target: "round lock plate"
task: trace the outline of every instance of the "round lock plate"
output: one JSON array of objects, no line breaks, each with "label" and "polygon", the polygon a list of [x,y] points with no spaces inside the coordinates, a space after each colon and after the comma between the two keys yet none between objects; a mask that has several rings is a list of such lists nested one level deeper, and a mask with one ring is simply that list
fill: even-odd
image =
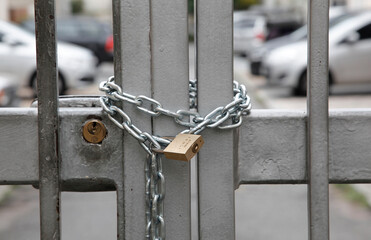
[{"label": "round lock plate", "polygon": [[85,123],[83,127],[83,136],[86,141],[90,143],[96,144],[101,143],[106,136],[107,132],[105,125],[99,120],[97,120],[93,119],[95,120],[90,120]]}]

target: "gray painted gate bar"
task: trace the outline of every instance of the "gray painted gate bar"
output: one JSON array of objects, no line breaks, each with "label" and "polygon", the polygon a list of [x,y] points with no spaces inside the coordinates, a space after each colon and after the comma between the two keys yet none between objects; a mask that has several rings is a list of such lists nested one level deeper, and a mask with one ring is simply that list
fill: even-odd
[{"label": "gray painted gate bar", "polygon": [[308,191],[308,225],[309,240],[322,240],[329,239],[329,190],[328,185],[329,171],[329,149],[328,94],[328,45],[329,13],[329,0],[310,0],[308,3],[309,14],[308,25],[308,66],[307,79],[309,80],[308,87],[307,109],[308,115],[308,167],[308,176],[309,180]]},{"label": "gray painted gate bar", "polygon": [[[196,56],[198,88],[198,109],[200,114],[204,116],[217,107],[222,106],[230,102],[233,97],[233,48],[232,44],[233,20],[232,21],[233,4],[233,0],[198,0],[196,8],[197,10],[197,25],[196,32],[197,44],[196,48],[197,54]],[[203,149],[199,152],[198,164],[199,198],[199,239],[235,239],[234,214],[234,169],[233,132],[232,130],[222,131],[214,129],[210,130],[206,129],[202,134],[204,136],[205,142]]]},{"label": "gray painted gate bar", "polygon": [[[115,65],[116,82],[123,82],[124,89],[132,95],[143,95],[153,97],[172,110],[188,108],[188,49],[187,2],[183,1],[162,2],[158,1],[139,2],[134,4],[129,1],[114,1],[113,7],[114,11]],[[136,140],[124,132],[123,166],[124,164],[123,196],[119,195],[123,192],[118,189],[118,197],[124,197],[125,220],[119,222],[119,232],[121,225],[126,221],[125,232],[125,239],[144,239],[145,214],[144,183],[144,170],[145,152],[139,146]],[[164,159],[163,162],[166,179],[166,188],[169,195],[165,199],[165,218],[167,223],[166,234],[169,239],[190,239],[190,187],[189,164]],[[179,132],[180,128],[171,120],[165,118],[153,119],[153,126],[151,126],[151,118],[133,108],[128,104],[124,104],[124,109],[133,119],[139,128],[155,134],[172,136]]]},{"label": "gray painted gate bar", "polygon": [[[165,109],[176,111],[179,109],[188,110],[189,106],[188,87],[189,76],[188,39],[188,14],[187,1],[181,0],[151,0],[151,52],[152,56],[151,60],[152,88],[153,93],[152,97],[161,103]],[[163,156],[162,161],[165,180],[166,194],[164,202],[164,214],[166,226],[166,239],[191,239],[190,210],[190,162],[185,162],[167,159]],[[183,130],[173,119],[165,116],[153,117],[153,134],[161,136],[174,136]]]},{"label": "gray painted gate bar", "polygon": [[[306,145],[306,125],[307,119],[305,111],[263,110],[253,110],[249,116],[245,117],[244,122],[240,129],[239,156],[237,180],[239,185],[244,184],[307,184]],[[121,133],[116,131],[117,127],[105,117],[99,107],[93,108],[59,108],[61,126],[68,131],[61,131],[61,160],[62,164],[61,173],[63,186],[73,179],[75,185],[81,185],[85,182],[94,181],[100,183],[99,179],[105,179],[115,182],[117,178],[112,176],[113,171],[119,176],[120,166],[115,166],[120,162],[115,160],[121,154],[120,150],[111,152],[113,148],[117,148]],[[330,183],[371,183],[371,162],[368,158],[371,154],[371,149],[367,140],[371,134],[371,109],[360,109],[358,110],[342,110],[330,111],[330,177]],[[0,184],[7,185],[38,184],[37,115],[37,109],[29,108],[16,108],[8,109],[0,108],[0,134],[5,137],[0,139],[1,165]],[[85,154],[90,151],[98,152],[98,147],[85,144],[81,137],[80,128],[89,115],[101,117],[105,123],[109,133],[104,146],[100,147],[101,154],[92,159]],[[15,151],[8,151],[15,146],[23,146]],[[83,150],[72,145],[85,146]]]},{"label": "gray painted gate bar", "polygon": [[38,98],[38,141],[39,157],[40,219],[40,236],[42,240],[47,240],[51,239],[56,240],[60,240],[60,184],[59,179],[60,175],[59,142],[58,95],[58,81],[56,41],[55,32],[55,1],[47,1],[35,0],[35,17],[36,27],[35,25],[37,56],[37,84],[38,88],[37,92]]},{"label": "gray painted gate bar", "polygon": [[[142,95],[151,96],[151,58],[149,37],[150,29],[149,1],[113,0],[113,19],[114,41],[114,59],[115,81],[122,84],[127,92],[134,95]],[[117,128],[114,130],[123,134],[122,158],[123,172],[123,180],[117,189],[119,209],[124,209],[119,214],[118,229],[119,239],[145,239],[145,200],[144,164],[147,155],[139,146],[138,142],[131,136],[125,132]],[[151,117],[137,111],[131,104],[126,103],[122,106],[139,128],[150,133],[152,132]]]}]

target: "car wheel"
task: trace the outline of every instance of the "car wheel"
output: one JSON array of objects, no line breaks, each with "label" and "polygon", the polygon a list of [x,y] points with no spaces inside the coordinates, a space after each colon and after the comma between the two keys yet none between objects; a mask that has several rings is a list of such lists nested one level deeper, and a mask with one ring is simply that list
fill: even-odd
[{"label": "car wheel", "polygon": [[[306,96],[307,92],[307,71],[303,72],[298,82],[298,84],[296,88],[294,90],[294,94],[298,96]],[[331,87],[333,84],[333,80],[331,72],[329,72],[329,96],[331,93]]]},{"label": "car wheel", "polygon": [[250,68],[251,74],[257,76],[261,75],[260,71],[261,63],[262,62],[250,62]]},{"label": "car wheel", "polygon": [[295,89],[294,90],[294,94],[298,96],[305,96],[307,92],[307,72],[305,71],[306,72],[302,73],[301,77],[300,77],[297,85]]},{"label": "car wheel", "polygon": [[[64,79],[62,75],[60,73],[58,76],[58,85],[59,95],[63,95],[65,93],[66,89],[66,87]],[[30,83],[32,90],[33,88],[34,96],[37,96],[37,81],[36,74],[34,74],[31,80],[31,85]]]}]

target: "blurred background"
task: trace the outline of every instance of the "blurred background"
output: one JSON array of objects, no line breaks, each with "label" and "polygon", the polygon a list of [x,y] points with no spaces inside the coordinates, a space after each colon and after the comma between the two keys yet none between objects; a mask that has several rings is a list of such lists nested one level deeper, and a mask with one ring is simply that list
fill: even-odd
[{"label": "blurred background", "polygon": [[[235,79],[246,85],[253,100],[254,108],[287,109],[306,109],[307,19],[307,0],[234,0],[234,71]],[[113,74],[112,0],[56,0],[59,77],[59,86],[60,94],[83,95],[99,95],[98,84]],[[330,95],[329,102],[330,108],[370,108],[371,101],[371,1],[361,0],[331,0],[329,40],[330,57],[329,70]],[[248,239],[307,240],[307,190],[305,185],[241,186],[236,192],[236,235],[238,240]],[[0,107],[29,107],[35,97],[36,83],[36,62],[34,14],[33,0],[0,0]],[[62,193],[62,239],[116,239],[116,220],[115,193]],[[330,192],[331,239],[340,240],[358,239],[363,240],[371,240],[371,186],[364,184],[355,185],[331,185]],[[38,192],[31,187],[23,186],[14,187],[0,186],[0,239],[10,240],[39,239]],[[194,1],[188,0],[189,10],[190,68],[190,78],[194,77],[193,11]],[[193,239],[197,239],[196,232],[197,222],[193,221]]]}]

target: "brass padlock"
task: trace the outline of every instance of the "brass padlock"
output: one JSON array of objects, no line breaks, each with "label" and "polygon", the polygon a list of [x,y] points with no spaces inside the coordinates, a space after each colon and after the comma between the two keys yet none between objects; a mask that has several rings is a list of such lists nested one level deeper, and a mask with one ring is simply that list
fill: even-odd
[{"label": "brass padlock", "polygon": [[163,152],[166,158],[175,160],[188,161],[199,152],[204,143],[204,141],[201,135],[187,134],[178,134],[172,142],[165,148]]}]

